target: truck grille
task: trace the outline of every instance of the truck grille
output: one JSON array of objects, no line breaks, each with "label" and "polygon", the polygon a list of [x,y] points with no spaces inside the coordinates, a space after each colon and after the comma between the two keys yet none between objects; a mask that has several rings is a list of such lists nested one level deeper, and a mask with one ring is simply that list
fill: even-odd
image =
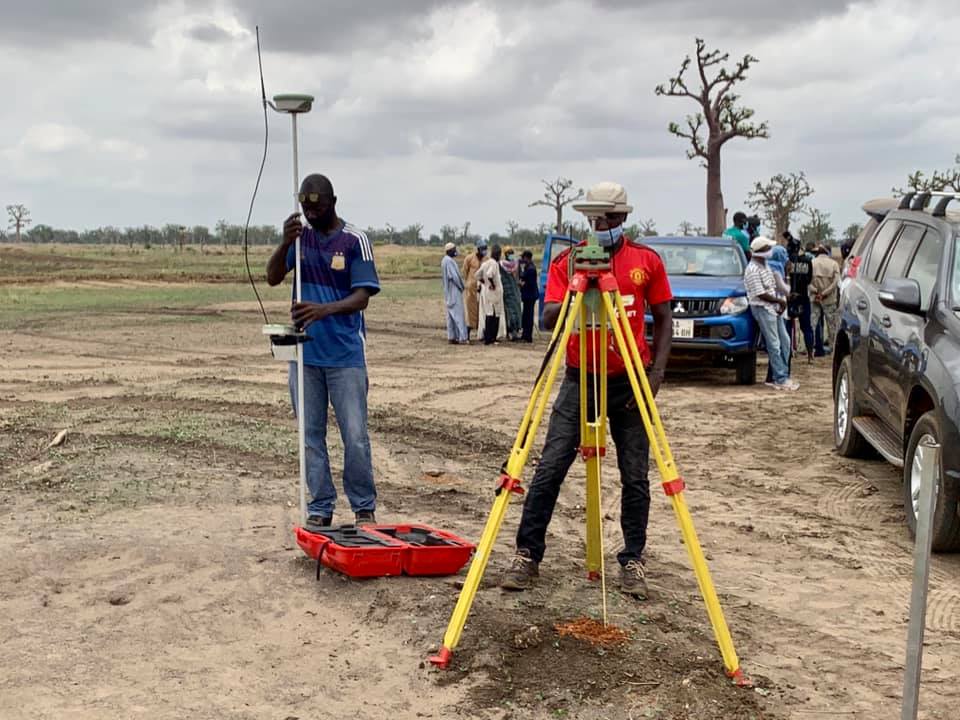
[{"label": "truck grille", "polygon": [[679,317],[707,317],[719,315],[719,310],[722,300],[713,298],[689,298],[681,297],[679,298],[674,298],[671,303],[674,316]]}]

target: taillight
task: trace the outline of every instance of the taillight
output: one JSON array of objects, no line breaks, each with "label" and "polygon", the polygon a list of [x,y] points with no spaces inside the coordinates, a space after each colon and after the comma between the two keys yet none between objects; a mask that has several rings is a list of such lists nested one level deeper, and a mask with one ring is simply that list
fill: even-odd
[{"label": "taillight", "polygon": [[846,268],[845,275],[846,278],[853,279],[857,277],[859,267],[862,261],[862,256],[856,256],[850,258]]}]

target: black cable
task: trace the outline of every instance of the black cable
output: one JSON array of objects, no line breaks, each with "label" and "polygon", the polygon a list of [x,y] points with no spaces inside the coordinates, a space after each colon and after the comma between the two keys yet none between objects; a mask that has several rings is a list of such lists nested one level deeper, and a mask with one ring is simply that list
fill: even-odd
[{"label": "black cable", "polygon": [[263,172],[267,155],[269,135],[267,106],[261,56],[259,36],[259,27],[256,25],[256,37],[259,72],[260,76],[264,122],[264,142],[263,153],[253,193],[251,199],[244,229],[243,243],[245,264],[248,277],[258,302],[265,323],[269,325],[269,320],[260,295],[257,289],[250,267],[248,253],[248,232],[253,209]]}]

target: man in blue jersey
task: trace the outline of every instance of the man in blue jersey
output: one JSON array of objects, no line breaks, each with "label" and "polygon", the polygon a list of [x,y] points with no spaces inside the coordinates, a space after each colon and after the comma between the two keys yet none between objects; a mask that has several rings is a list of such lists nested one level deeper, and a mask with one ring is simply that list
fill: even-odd
[{"label": "man in blue jersey", "polygon": [[[301,345],[304,355],[304,390],[307,485],[312,498],[308,505],[307,526],[322,527],[331,525],[337,496],[332,478],[326,442],[328,404],[333,406],[344,447],[343,486],[358,524],[375,522],[376,493],[367,425],[367,377],[365,359],[365,328],[363,314],[370,297],[380,290],[370,242],[364,233],[337,216],[335,192],[328,178],[314,173],[303,180],[298,197],[308,226],[304,227],[297,212],[285,220],[282,241],[267,263],[267,281],[272,286],[278,285],[295,266],[295,240],[300,236],[301,260],[301,302],[292,303],[292,323],[305,329],[310,340]],[[293,406],[297,409],[296,364],[290,363],[289,384]]]}]

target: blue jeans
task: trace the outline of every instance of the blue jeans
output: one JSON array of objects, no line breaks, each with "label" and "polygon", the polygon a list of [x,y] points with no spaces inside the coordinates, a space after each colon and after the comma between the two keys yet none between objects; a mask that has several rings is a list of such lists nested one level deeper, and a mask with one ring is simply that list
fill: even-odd
[{"label": "blue jeans", "polygon": [[780,315],[771,313],[764,308],[756,306],[751,306],[751,311],[758,325],[765,342],[772,374],[772,379],[775,384],[783,384],[789,380],[789,364],[791,349],[791,341],[784,322]]},{"label": "blue jeans", "polygon": [[[344,448],[343,487],[354,513],[375,510],[376,492],[373,476],[371,449],[367,427],[367,401],[368,381],[365,367],[320,367],[304,365],[304,397],[307,488],[312,499],[308,502],[308,514],[332,517],[336,503],[337,493],[333,483],[326,443],[328,404],[333,407]],[[297,407],[297,374],[296,363],[290,363],[287,376],[295,414]]]}]

